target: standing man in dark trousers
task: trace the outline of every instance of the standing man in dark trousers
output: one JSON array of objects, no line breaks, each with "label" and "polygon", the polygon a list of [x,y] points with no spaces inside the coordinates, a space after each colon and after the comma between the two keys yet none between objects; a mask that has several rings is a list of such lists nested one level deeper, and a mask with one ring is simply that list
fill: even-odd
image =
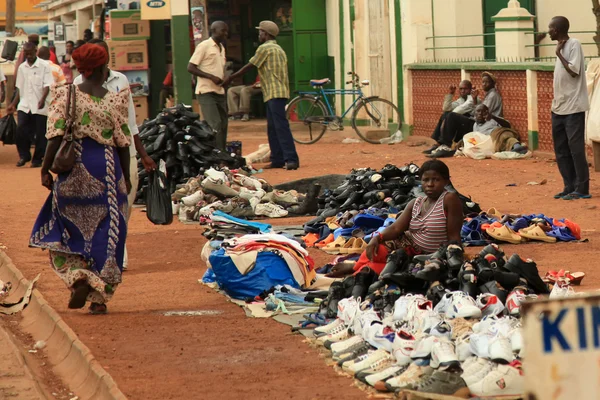
[{"label": "standing man in dark trousers", "polygon": [[289,86],[287,60],[286,54],[277,43],[275,39],[279,33],[279,27],[272,21],[262,21],[257,28],[259,32],[259,40],[261,44],[248,64],[225,80],[224,85],[244,74],[253,68],[258,68],[263,93],[263,97],[266,104],[268,124],[268,137],[271,154],[271,164],[263,168],[283,168],[289,170],[295,170],[299,168],[299,160],[285,111],[285,107],[289,94]]},{"label": "standing man in dark trousers", "polygon": [[549,25],[549,34],[551,39],[558,41],[556,52],[557,58],[554,71],[554,97],[552,105],[552,133],[557,164],[564,182],[564,187],[563,191],[555,195],[556,199],[572,200],[592,197],[589,193],[589,168],[586,156],[585,143],[585,133],[586,123],[585,112],[589,110],[589,103],[585,72],[585,61],[581,43],[576,39],[568,37],[570,25],[567,18],[559,16],[553,18]]},{"label": "standing man in dark trousers", "polygon": [[[18,123],[16,143],[20,158],[16,166],[21,167],[31,160],[31,168],[37,168],[41,167],[47,144],[46,136],[47,108],[46,101],[50,87],[54,82],[51,69],[48,63],[36,56],[37,48],[34,43],[27,42],[23,47],[25,61],[19,67],[16,83],[16,93],[12,102],[7,108],[7,114],[13,114],[18,109]],[[35,143],[35,151],[32,159],[30,150],[32,143]]]},{"label": "standing man in dark trousers", "polygon": [[212,129],[217,132],[216,141],[217,147],[224,151],[226,147],[228,123],[227,100],[224,87],[222,86],[225,72],[226,54],[223,44],[228,35],[228,26],[222,21],[215,21],[211,26],[211,37],[198,44],[188,64],[188,72],[197,77],[196,92],[203,116]]}]

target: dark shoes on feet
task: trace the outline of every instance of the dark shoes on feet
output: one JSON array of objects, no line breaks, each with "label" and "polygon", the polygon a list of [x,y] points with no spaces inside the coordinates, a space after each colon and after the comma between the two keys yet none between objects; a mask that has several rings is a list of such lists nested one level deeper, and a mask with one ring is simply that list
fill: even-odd
[{"label": "dark shoes on feet", "polygon": [[91,288],[86,281],[77,281],[73,286],[73,291],[70,300],[68,304],[68,308],[73,309],[79,309],[84,307],[87,301],[87,297],[91,290]]},{"label": "dark shoes on feet", "polygon": [[300,167],[298,163],[286,163],[283,165],[270,163],[262,168],[265,169],[281,169],[292,170],[296,170]]},{"label": "dark shoes on feet", "polygon": [[21,167],[25,165],[28,161],[28,160],[21,159],[16,163],[16,167]]}]

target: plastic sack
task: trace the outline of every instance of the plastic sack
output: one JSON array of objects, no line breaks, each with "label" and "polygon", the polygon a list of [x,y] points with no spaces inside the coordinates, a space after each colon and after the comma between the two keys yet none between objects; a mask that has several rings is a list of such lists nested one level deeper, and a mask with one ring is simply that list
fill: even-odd
[{"label": "plastic sack", "polygon": [[464,145],[463,152],[465,156],[475,159],[483,159],[491,157],[494,152],[494,143],[491,136],[476,132],[465,134],[463,138]]},{"label": "plastic sack", "polygon": [[221,289],[222,289],[230,296],[237,299],[243,299],[256,296],[274,286],[281,285],[289,285],[295,288],[300,288],[284,259],[278,255],[272,252],[264,251],[257,254],[256,261],[253,267],[244,275],[240,272],[230,257],[226,254],[224,249],[219,249],[211,254],[209,258],[210,264],[215,275],[216,281]]},{"label": "plastic sack", "polygon": [[0,140],[6,145],[14,145],[16,142],[17,125],[12,114],[10,114],[0,119]]},{"label": "plastic sack", "polygon": [[149,182],[146,200],[147,211],[146,212],[147,217],[154,225],[168,225],[172,223],[173,219],[173,215],[170,192],[169,191],[169,183],[165,174],[158,169],[153,172],[149,178]]}]

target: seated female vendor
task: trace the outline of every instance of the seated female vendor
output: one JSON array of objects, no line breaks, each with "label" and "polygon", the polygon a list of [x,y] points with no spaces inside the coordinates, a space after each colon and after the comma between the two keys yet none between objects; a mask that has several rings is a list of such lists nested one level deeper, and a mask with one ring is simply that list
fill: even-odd
[{"label": "seated female vendor", "polygon": [[367,272],[371,275],[375,274],[379,275],[385,266],[388,252],[385,242],[396,242],[395,249],[403,249],[409,256],[434,253],[442,244],[453,243],[460,244],[461,240],[460,234],[463,221],[463,207],[457,194],[444,189],[450,182],[450,175],[448,166],[440,160],[434,159],[424,163],[420,169],[422,188],[426,196],[418,198],[410,202],[397,220],[390,226],[381,232],[373,236],[365,250],[356,264],[344,263],[334,266],[327,276],[334,277],[341,277],[352,273]]}]

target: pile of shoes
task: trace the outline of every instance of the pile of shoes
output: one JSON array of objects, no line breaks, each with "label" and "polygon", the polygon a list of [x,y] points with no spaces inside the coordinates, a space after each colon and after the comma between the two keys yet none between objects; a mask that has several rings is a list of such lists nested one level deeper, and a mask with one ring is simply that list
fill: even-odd
[{"label": "pile of shoes", "polygon": [[[382,392],[399,392],[406,390],[461,396],[520,396],[523,392],[524,379],[521,364],[524,347],[520,316],[521,305],[527,300],[549,292],[549,288],[539,275],[535,262],[514,255],[507,259],[497,244],[487,246],[472,260],[466,262],[460,245],[450,245],[427,257],[408,257],[401,251],[392,252],[378,281],[370,286],[361,280],[360,273],[332,285],[317,315],[310,315],[306,318],[314,323],[325,322],[313,330],[316,343],[331,351],[332,358],[345,371],[364,383]],[[556,283],[549,297],[565,297],[573,295],[571,280],[579,280],[580,275],[561,271],[552,271],[545,278]]]},{"label": "pile of shoes", "polygon": [[265,180],[252,177],[246,170],[242,169],[235,170],[224,167],[222,168],[210,168],[204,171],[203,175],[190,179],[184,184],[178,186],[172,196],[174,203],[174,210],[179,216],[180,221],[184,222],[195,221],[200,221],[202,216],[208,216],[214,211],[218,210],[237,218],[251,218],[260,217],[279,218],[291,215],[303,215],[315,212],[317,208],[317,197],[320,191],[320,185],[315,184],[310,187],[308,193],[301,194],[293,190],[289,191],[276,190]]},{"label": "pile of shoes", "polygon": [[[175,107],[164,109],[155,119],[145,121],[139,128],[139,137],[150,157],[157,163],[161,160],[166,161],[167,173],[174,190],[174,185],[196,176],[213,166],[225,166],[231,168],[239,168],[245,165],[245,158],[219,150],[215,144],[214,132],[205,121],[200,121],[197,113],[192,112],[191,108],[180,104]],[[139,181],[137,199],[144,199],[148,181],[148,176],[140,160],[138,163]]]},{"label": "pile of shoes", "polygon": [[[385,213],[397,214],[401,212],[411,200],[425,195],[421,188],[418,165],[411,163],[399,168],[389,163],[379,171],[368,168],[354,169],[348,174],[346,179],[339,187],[332,190],[325,190],[318,200],[319,208],[316,215],[324,219],[334,216],[341,212],[350,210],[385,209]],[[462,195],[450,184],[446,189],[457,193],[462,201],[465,215],[475,212],[479,214],[481,210],[478,205],[469,198]]]}]

